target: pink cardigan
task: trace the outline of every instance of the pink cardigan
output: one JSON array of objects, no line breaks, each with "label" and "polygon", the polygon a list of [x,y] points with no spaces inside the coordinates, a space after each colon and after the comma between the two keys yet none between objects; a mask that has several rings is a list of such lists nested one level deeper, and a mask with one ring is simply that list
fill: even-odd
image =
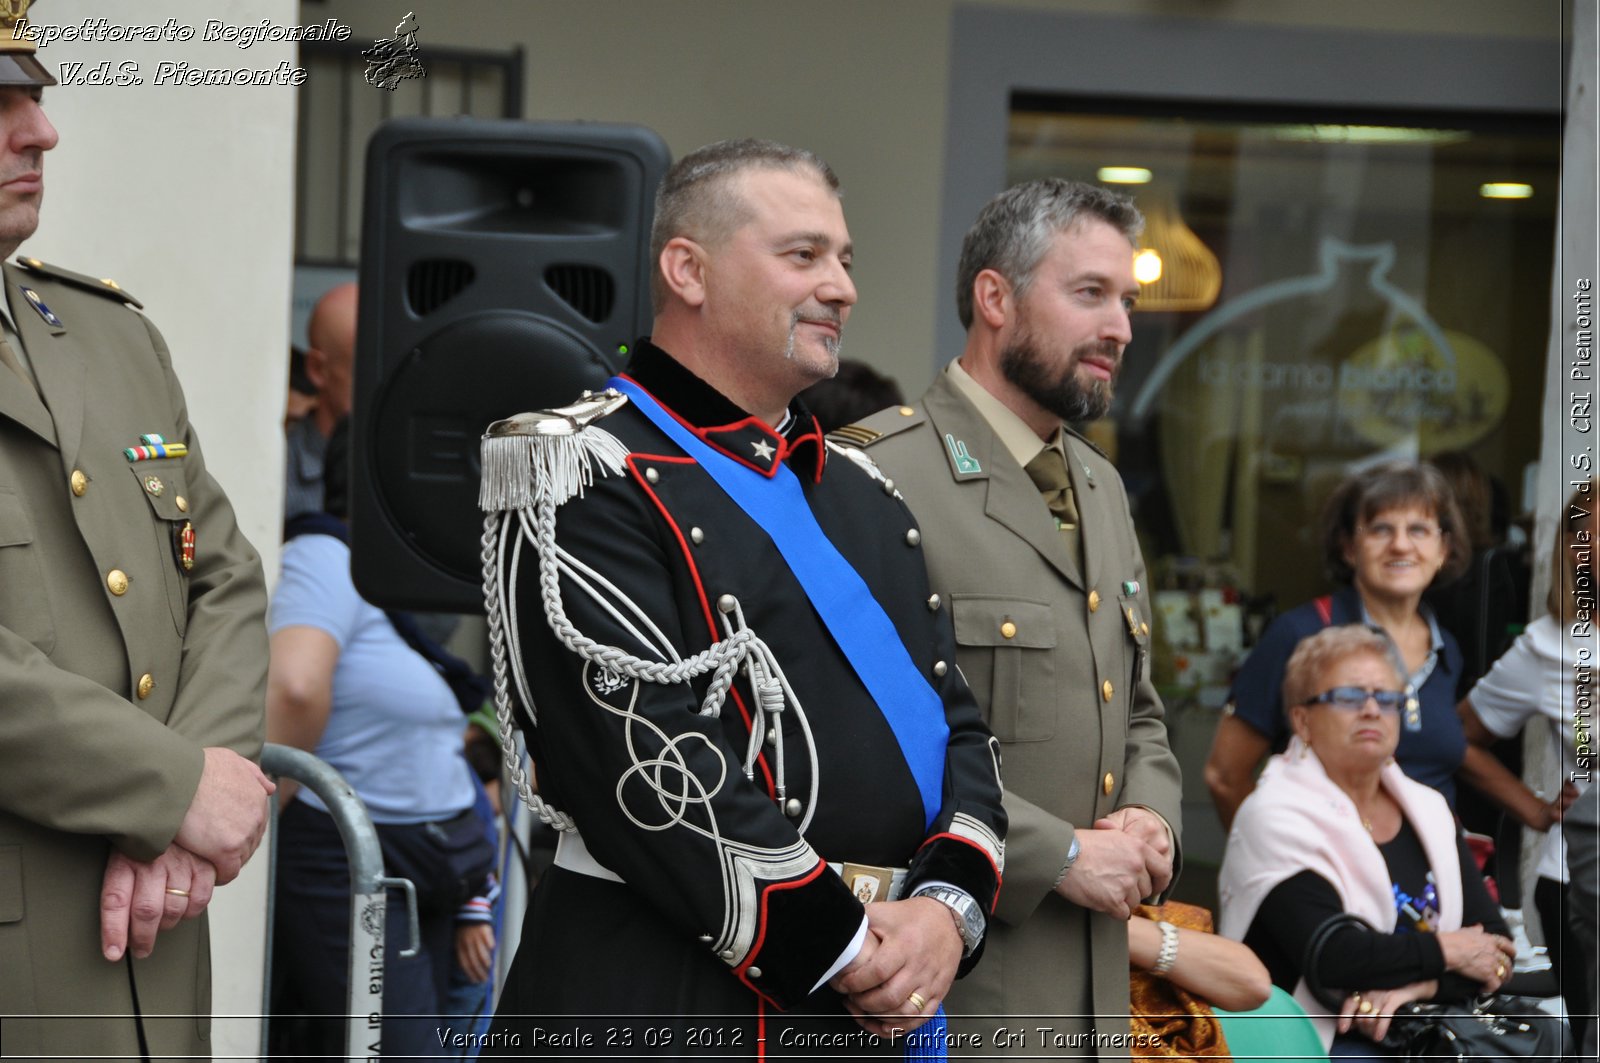
[{"label": "pink cardigan", "polygon": [[[1242,803],[1230,833],[1219,877],[1220,911],[1219,934],[1242,941],[1267,893],[1300,871],[1311,870],[1327,880],[1337,892],[1346,911],[1362,918],[1381,932],[1393,932],[1396,922],[1391,879],[1378,847],[1364,827],[1354,803],[1327,775],[1315,754],[1295,736],[1284,753],[1271,758],[1252,794]],[[1392,760],[1381,770],[1380,785],[1394,798],[1420,838],[1433,873],[1440,905],[1437,930],[1460,929],[1463,903],[1455,822],[1444,798],[1437,791],[1409,779]],[[1303,977],[1293,994],[1322,1034],[1325,1047],[1333,1042],[1335,1017],[1311,997]]]}]

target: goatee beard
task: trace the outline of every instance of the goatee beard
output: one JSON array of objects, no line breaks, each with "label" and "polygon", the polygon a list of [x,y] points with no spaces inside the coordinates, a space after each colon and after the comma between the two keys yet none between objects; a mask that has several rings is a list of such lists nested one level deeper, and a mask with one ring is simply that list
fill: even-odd
[{"label": "goatee beard", "polygon": [[[1114,344],[1103,342],[1081,344],[1073,349],[1067,362],[1059,371],[1053,372],[1030,334],[1019,334],[1013,343],[1002,350],[999,364],[1003,377],[1039,405],[1064,421],[1073,422],[1092,421],[1105,416],[1111,405],[1116,378],[1120,371],[1119,352]],[[1110,381],[1095,380],[1086,386],[1079,383],[1077,371],[1084,358],[1095,353],[1111,357],[1116,365]]]},{"label": "goatee beard", "polygon": [[[792,362],[794,358],[797,329],[802,322],[826,323],[842,328],[842,322],[839,314],[806,317],[796,312],[792,315],[791,326],[787,338],[784,354],[785,359]],[[842,341],[842,330],[840,335],[823,338],[824,350],[835,359],[839,357]]]}]

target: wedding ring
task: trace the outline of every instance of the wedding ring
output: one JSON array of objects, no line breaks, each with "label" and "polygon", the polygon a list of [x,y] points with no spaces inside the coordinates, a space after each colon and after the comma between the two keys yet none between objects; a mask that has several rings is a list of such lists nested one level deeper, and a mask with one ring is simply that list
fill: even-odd
[{"label": "wedding ring", "polygon": [[1505,964],[1501,963],[1496,965],[1495,973],[1497,979],[1503,979],[1506,972]]},{"label": "wedding ring", "polygon": [[189,891],[170,887],[166,887],[165,892],[167,894],[186,898],[190,896]]},{"label": "wedding ring", "polygon": [[1374,1010],[1373,1005],[1370,1000],[1362,999],[1360,1002],[1358,1009],[1361,1014],[1369,1014]]},{"label": "wedding ring", "polygon": [[912,992],[907,999],[907,1003],[915,1013],[921,1013],[925,1008],[927,1004],[927,1000],[917,992]]}]

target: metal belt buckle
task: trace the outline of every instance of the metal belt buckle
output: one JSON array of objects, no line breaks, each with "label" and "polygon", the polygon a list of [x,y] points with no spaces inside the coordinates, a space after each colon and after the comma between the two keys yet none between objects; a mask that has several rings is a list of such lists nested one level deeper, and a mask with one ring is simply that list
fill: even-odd
[{"label": "metal belt buckle", "polygon": [[839,865],[839,872],[845,883],[862,904],[870,903],[880,898],[887,899],[891,896],[894,869],[846,862]]}]

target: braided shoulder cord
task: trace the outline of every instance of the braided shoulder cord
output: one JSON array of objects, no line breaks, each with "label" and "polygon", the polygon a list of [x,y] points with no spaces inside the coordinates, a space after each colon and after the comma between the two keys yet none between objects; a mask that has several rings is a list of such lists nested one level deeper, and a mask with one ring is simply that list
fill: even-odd
[{"label": "braided shoulder cord", "polygon": [[[503,535],[527,535],[538,553],[541,602],[552,630],[565,648],[611,673],[661,685],[683,684],[709,671],[713,674],[700,708],[701,715],[717,717],[741,665],[754,652],[758,658],[774,659],[764,643],[740,620],[740,628],[697,654],[677,662],[650,661],[597,641],[581,633],[566,615],[559,584],[559,569],[555,539],[555,502],[545,497],[534,504],[534,525],[530,530],[527,509],[518,510],[516,527],[502,530],[502,513],[493,510],[486,515],[482,540],[483,588],[489,627],[495,704],[503,756],[515,791],[527,807],[552,828],[569,833],[578,830],[571,816],[549,805],[533,791],[516,749],[506,641],[507,626],[501,594],[497,560]],[[535,724],[538,717],[527,691],[523,692]]]}]

